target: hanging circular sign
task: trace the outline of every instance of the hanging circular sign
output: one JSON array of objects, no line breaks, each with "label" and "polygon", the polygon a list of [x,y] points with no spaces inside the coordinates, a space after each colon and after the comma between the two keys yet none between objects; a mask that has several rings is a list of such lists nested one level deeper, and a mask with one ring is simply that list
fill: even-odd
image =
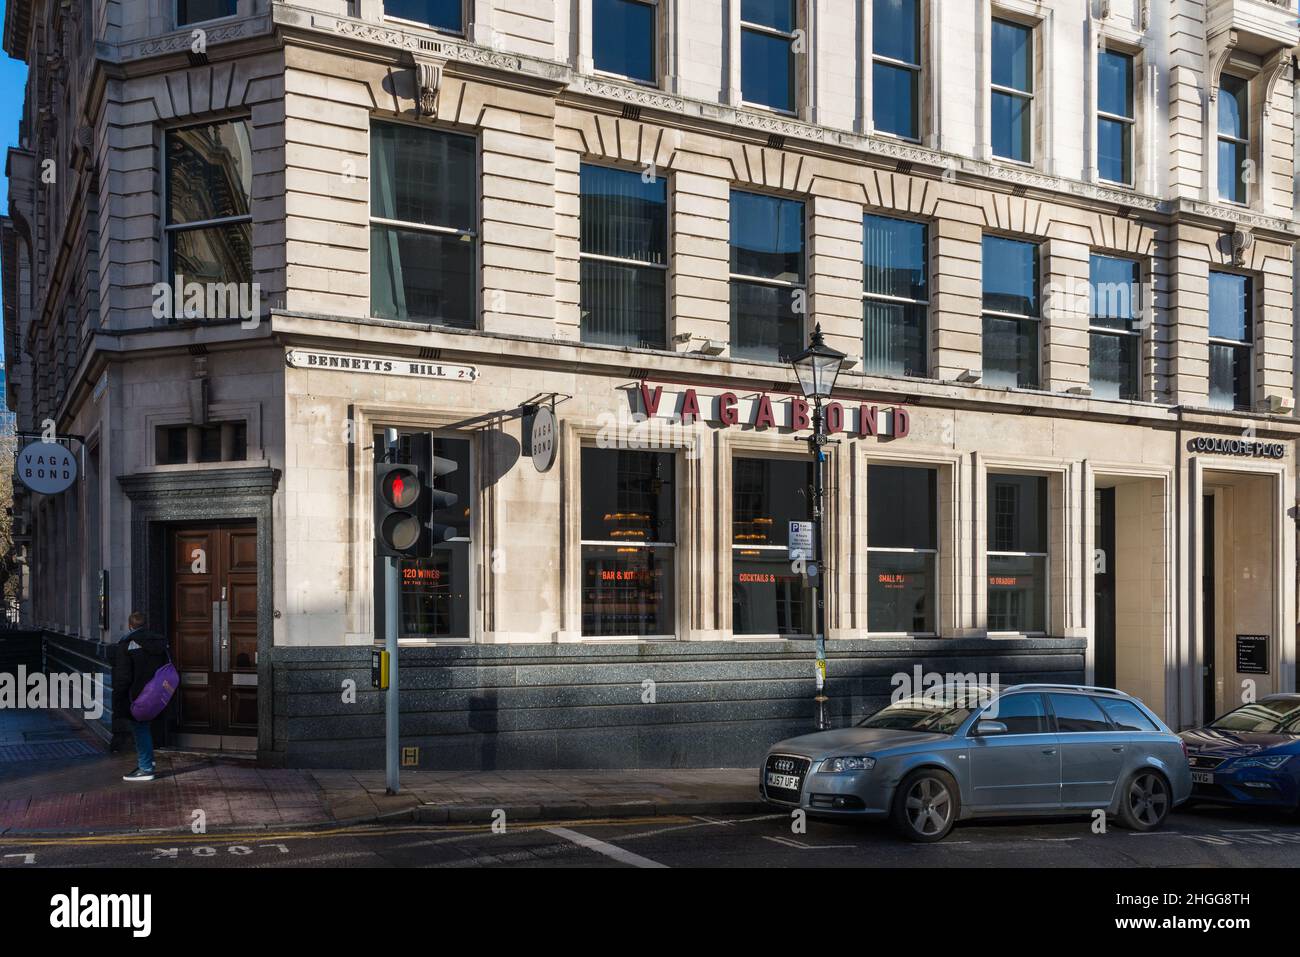
[{"label": "hanging circular sign", "polygon": [[56,443],[44,442],[33,442],[18,453],[15,471],[20,481],[31,490],[44,495],[53,495],[64,491],[72,485],[77,475],[76,459],[68,449]]},{"label": "hanging circular sign", "polygon": [[529,442],[529,453],[538,472],[547,472],[553,465],[556,455],[558,432],[555,415],[548,406],[539,406],[533,414]]}]

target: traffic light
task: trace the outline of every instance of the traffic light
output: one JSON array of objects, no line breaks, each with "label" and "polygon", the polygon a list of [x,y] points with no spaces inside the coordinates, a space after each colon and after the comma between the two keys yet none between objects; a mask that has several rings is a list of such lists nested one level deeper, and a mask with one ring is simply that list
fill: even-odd
[{"label": "traffic light", "polygon": [[458,465],[454,460],[434,455],[434,437],[429,433],[418,433],[411,436],[411,460],[421,470],[429,503],[429,515],[426,521],[428,536],[428,550],[422,557],[429,557],[433,547],[457,535],[455,527],[440,524],[432,520],[434,513],[450,508],[457,503],[458,497],[455,493],[436,487],[439,478],[457,471]]},{"label": "traffic light", "polygon": [[405,463],[378,462],[375,466],[375,533],[378,555],[409,559],[430,558],[434,546],[454,536],[455,528],[436,524],[431,521],[434,512],[455,505],[457,498],[456,494],[435,488],[435,480],[458,469],[454,461],[433,454],[433,436],[427,432],[410,435],[410,461]]}]

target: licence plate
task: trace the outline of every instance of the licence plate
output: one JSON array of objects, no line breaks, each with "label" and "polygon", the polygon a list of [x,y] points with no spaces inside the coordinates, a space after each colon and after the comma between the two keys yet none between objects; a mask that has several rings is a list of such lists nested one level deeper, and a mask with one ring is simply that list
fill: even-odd
[{"label": "licence plate", "polygon": [[1192,783],[1207,784],[1214,784],[1214,776],[1213,772],[1207,771],[1195,771],[1191,771]]},{"label": "licence plate", "polygon": [[800,791],[800,778],[795,775],[789,775],[767,772],[767,783],[768,787],[797,791]]}]

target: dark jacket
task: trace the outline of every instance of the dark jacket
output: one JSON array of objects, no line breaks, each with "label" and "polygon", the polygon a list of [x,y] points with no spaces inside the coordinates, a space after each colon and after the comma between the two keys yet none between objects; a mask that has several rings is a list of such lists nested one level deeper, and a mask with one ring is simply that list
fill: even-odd
[{"label": "dark jacket", "polygon": [[129,730],[131,718],[130,709],[131,704],[154,675],[168,660],[166,639],[159,635],[146,629],[140,629],[123,636],[116,645],[112,677],[113,692],[112,696],[113,724],[115,730]]}]

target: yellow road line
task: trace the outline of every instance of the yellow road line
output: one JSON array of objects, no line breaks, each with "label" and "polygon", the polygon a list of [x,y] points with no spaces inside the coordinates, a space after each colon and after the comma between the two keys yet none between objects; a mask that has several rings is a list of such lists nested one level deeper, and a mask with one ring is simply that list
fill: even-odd
[{"label": "yellow road line", "polygon": [[[209,834],[175,833],[144,833],[91,835],[68,837],[29,838],[0,836],[0,848],[37,847],[110,846],[148,845],[269,843],[279,841],[348,836],[353,837],[371,837],[405,833],[455,833],[479,831],[491,834],[492,824],[478,823],[413,825],[394,827],[378,825],[360,825],[320,830],[240,832],[216,832]],[[661,816],[551,820],[547,821],[533,820],[514,823],[507,821],[508,832],[542,830],[557,826],[641,826],[652,823],[667,824],[692,822],[693,818],[677,815]]]}]

